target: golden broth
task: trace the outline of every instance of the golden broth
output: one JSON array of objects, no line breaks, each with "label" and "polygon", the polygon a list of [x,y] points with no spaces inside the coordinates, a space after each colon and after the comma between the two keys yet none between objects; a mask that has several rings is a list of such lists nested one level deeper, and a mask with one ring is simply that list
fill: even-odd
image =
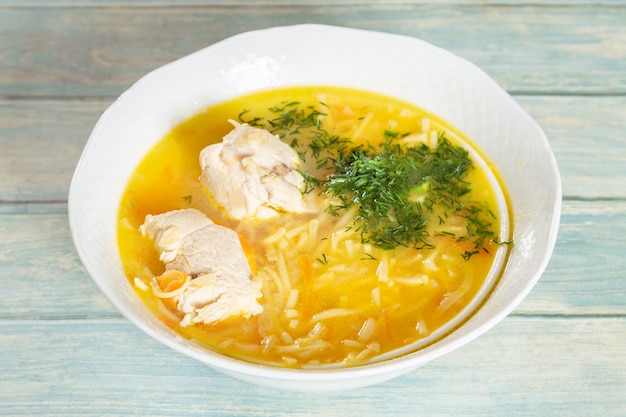
[{"label": "golden broth", "polygon": [[[460,136],[433,116],[404,102],[367,92],[332,87],[298,87],[256,93],[214,106],[182,123],[156,144],[139,165],[129,181],[120,205],[118,228],[118,241],[123,266],[127,276],[146,305],[169,326],[182,335],[230,356],[275,366],[310,367],[359,364],[373,357],[423,339],[455,317],[476,296],[493,264],[498,244],[487,239],[484,250],[465,258],[461,255],[474,249],[469,242],[457,241],[444,234],[431,233],[428,239],[434,249],[397,248],[392,250],[381,249],[362,241],[352,224],[354,213],[349,211],[333,216],[323,211],[316,215],[282,215],[276,220],[250,222],[234,221],[222,212],[200,181],[199,152],[207,145],[218,142],[232,129],[227,119],[237,120],[243,110],[250,110],[240,117],[246,120],[256,117],[271,118],[276,116],[269,108],[288,101],[298,101],[302,106],[325,107],[324,128],[331,133],[351,138],[355,142],[382,138],[385,131],[410,132],[409,139],[435,145],[438,132],[445,131],[448,139],[454,143]],[[248,319],[233,318],[211,325],[178,326],[181,316],[170,300],[158,299],[150,289],[149,282],[165,270],[152,243],[137,231],[147,215],[190,207],[199,208],[216,222],[235,229],[250,247],[248,257],[254,274],[262,283],[264,313]],[[479,201],[494,213],[493,226],[497,238],[500,228],[495,193],[486,173],[480,169],[471,169],[468,177],[472,191],[467,196],[468,201]],[[440,226],[433,221],[428,225],[432,232]],[[464,227],[453,223],[450,228]]]}]

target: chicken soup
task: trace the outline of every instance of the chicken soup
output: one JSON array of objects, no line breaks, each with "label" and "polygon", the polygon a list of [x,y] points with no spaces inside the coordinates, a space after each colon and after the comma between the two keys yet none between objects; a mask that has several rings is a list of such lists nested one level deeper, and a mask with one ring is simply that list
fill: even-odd
[{"label": "chicken soup", "polygon": [[368,92],[334,87],[298,87],[254,93],[211,107],[178,125],[147,154],[128,182],[119,210],[118,243],[126,275],[146,305],[167,325],[185,337],[208,348],[247,361],[274,366],[312,368],[358,365],[433,342],[469,316],[495,280],[508,248],[511,229],[503,192],[491,167],[467,139],[433,115],[405,102]]}]

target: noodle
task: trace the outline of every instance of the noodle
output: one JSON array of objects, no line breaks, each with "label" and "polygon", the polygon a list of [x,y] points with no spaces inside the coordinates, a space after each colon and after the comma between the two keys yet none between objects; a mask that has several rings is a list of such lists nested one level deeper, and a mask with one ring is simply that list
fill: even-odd
[{"label": "noodle", "polygon": [[327,320],[342,316],[351,315],[355,314],[357,311],[338,308],[332,308],[320,312],[315,314],[311,319],[312,322],[316,322],[324,320]]},{"label": "noodle", "polygon": [[285,235],[286,231],[285,227],[280,227],[275,233],[271,235],[264,239],[263,243],[266,245],[271,245],[277,242]]},{"label": "noodle", "polygon": [[359,342],[365,342],[369,340],[373,335],[376,329],[377,325],[375,320],[369,317],[363,324],[363,325],[357,334]]},{"label": "noodle", "polygon": [[429,284],[429,276],[425,274],[420,274],[410,277],[393,277],[393,281],[406,285],[412,286],[419,285],[425,285]]},{"label": "noodle", "polygon": [[286,310],[295,308],[298,300],[299,294],[299,290],[297,289],[290,289],[289,293],[285,307]]}]

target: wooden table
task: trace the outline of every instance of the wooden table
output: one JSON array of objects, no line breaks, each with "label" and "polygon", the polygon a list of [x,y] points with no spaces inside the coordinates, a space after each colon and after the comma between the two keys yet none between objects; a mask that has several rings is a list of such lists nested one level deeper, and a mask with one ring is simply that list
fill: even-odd
[{"label": "wooden table", "polygon": [[[0,415],[162,416],[417,416],[626,416],[626,77],[626,3],[619,1],[548,0],[544,1],[501,0],[432,2],[427,0],[336,1],[238,0],[126,0],[0,0],[0,399]],[[310,22],[377,30],[416,36],[473,61],[495,78],[542,125],[554,149],[563,176],[564,192],[562,223],[555,253],[544,275],[528,298],[504,321],[478,340],[405,376],[369,388],[326,394],[280,392],[244,383],[221,374],[154,341],[123,318],[97,290],[78,259],[68,231],[67,194],[71,176],[87,138],[101,112],[139,77],[156,67],[239,32],[268,27]]]}]

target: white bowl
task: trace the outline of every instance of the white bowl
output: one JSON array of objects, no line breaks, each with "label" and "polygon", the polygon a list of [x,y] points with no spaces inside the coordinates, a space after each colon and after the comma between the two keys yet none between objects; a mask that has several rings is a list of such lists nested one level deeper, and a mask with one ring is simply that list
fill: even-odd
[{"label": "white bowl", "polygon": [[[318,25],[298,25],[244,33],[225,40],[162,67],[143,77],[105,111],[90,136],[73,177],[68,198],[69,217],[73,240],[83,264],[99,288],[124,316],[148,334],[174,349],[235,377],[262,385],[300,391],[338,390],[377,383],[408,372],[475,339],[507,316],[529,292],[545,269],[555,244],[561,209],[561,182],[554,156],[542,130],[508,94],[476,66],[446,51],[414,38],[389,34]],[[469,136],[496,166],[510,195],[514,225],[513,245],[501,279],[480,308],[459,328],[431,345],[396,358],[358,367],[328,370],[295,370],[260,366],[229,358],[204,349],[177,335],[151,313],[133,291],[122,270],[116,240],[116,219],[120,198],[130,175],[149,149],[175,125],[208,106],[252,91],[294,85],[337,85],[379,92],[413,103],[439,116]]]}]

